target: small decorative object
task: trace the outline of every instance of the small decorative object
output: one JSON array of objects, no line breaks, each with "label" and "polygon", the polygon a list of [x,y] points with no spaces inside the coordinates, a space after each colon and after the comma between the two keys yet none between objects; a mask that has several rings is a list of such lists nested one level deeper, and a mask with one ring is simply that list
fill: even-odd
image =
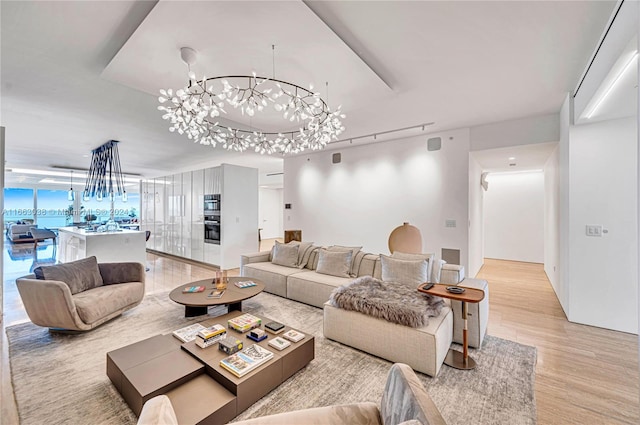
[{"label": "small decorative object", "polygon": [[214,281],[216,286],[216,289],[221,290],[225,290],[227,287],[228,281],[227,272],[228,271],[225,270],[221,271],[216,271],[216,276]]},{"label": "small decorative object", "polygon": [[282,336],[287,339],[293,342],[297,342],[305,338],[305,335],[301,333],[294,330],[290,330],[285,333]]},{"label": "small decorative object", "polygon": [[106,231],[109,232],[114,232],[119,230],[119,224],[112,219],[109,219],[105,225],[106,227]]},{"label": "small decorative object", "polygon": [[268,345],[273,347],[279,350],[282,350],[286,348],[292,344],[288,341],[280,337],[275,337],[275,338],[269,341]]},{"label": "small decorative object", "polygon": [[418,254],[422,252],[422,239],[420,230],[416,227],[411,225],[407,222],[404,222],[403,225],[396,228],[392,231],[389,237],[388,242],[389,249],[391,253],[397,251],[405,253]]},{"label": "small decorative object", "polygon": [[461,287],[457,286],[449,286],[445,289],[449,292],[455,294],[461,294],[465,292],[465,289]]},{"label": "small decorative object", "polygon": [[277,334],[283,331],[284,331],[285,326],[281,323],[273,321],[266,324],[265,325],[265,330],[274,334]]},{"label": "small decorative object", "polygon": [[248,338],[254,341],[259,342],[267,338],[266,332],[264,330],[260,329],[255,329],[251,331],[250,331],[248,335],[247,336]]},{"label": "small decorative object", "polygon": [[231,336],[227,336],[227,337],[219,342],[219,350],[224,352],[230,355],[242,350],[243,346],[242,341],[236,338]]}]

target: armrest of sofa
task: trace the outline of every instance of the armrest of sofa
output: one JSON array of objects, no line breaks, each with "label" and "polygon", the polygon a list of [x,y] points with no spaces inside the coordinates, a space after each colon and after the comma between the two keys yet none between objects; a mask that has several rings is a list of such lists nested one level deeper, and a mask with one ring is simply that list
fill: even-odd
[{"label": "armrest of sofa", "polygon": [[257,253],[243,254],[241,255],[240,264],[241,272],[244,265],[252,263],[265,262],[270,262],[270,251],[262,251]]},{"label": "armrest of sofa", "polygon": [[451,284],[456,285],[464,280],[465,276],[465,271],[464,266],[452,264],[444,264],[441,270],[440,283],[445,284]]},{"label": "armrest of sofa", "polygon": [[295,411],[254,418],[233,423],[236,425],[271,425],[294,424],[316,425],[335,424],[343,424],[347,425],[356,424],[380,424],[380,417],[378,407],[373,403],[367,402],[351,404],[321,407]]},{"label": "armrest of sofa", "polygon": [[125,262],[121,263],[99,263],[98,265],[103,281],[104,285],[132,282],[145,282],[145,267],[141,263],[133,262]]},{"label": "armrest of sofa", "polygon": [[178,425],[178,421],[170,399],[165,395],[160,395],[150,399],[144,403],[142,410],[137,421],[137,425],[156,425],[160,424],[165,425]]},{"label": "armrest of sofa", "polygon": [[76,309],[69,286],[65,283],[60,281],[35,279],[34,274],[16,279],[16,284],[26,311],[29,317],[33,323],[39,326],[54,328],[86,330],[91,328],[82,322],[77,314]]},{"label": "armrest of sofa", "polygon": [[408,365],[400,363],[396,363],[390,369],[383,395],[380,408],[383,425],[396,425],[413,419],[417,419],[424,425],[447,425],[437,408],[419,380],[414,371]]}]

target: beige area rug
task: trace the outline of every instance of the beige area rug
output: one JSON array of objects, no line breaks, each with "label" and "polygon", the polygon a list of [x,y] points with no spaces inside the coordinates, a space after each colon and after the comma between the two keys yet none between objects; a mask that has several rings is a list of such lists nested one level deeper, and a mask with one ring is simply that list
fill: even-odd
[{"label": "beige area rug", "polygon": [[[13,384],[22,424],[135,424],[136,418],[114,388],[106,375],[106,356],[107,352],[160,333],[166,333],[199,320],[183,318],[184,308],[172,302],[164,295],[149,295],[141,305],[91,332],[77,335],[50,334],[48,330],[28,323],[7,327]],[[322,335],[322,310],[264,293],[244,303],[244,310],[278,320],[316,336],[316,358],[306,367],[240,415],[240,419],[317,406],[364,401],[379,402],[391,363],[326,339]],[[437,379],[418,375],[449,425],[462,424],[536,424],[536,411],[534,393],[535,348],[488,336],[482,350],[470,350],[479,367],[472,371],[461,371],[443,366]]]}]

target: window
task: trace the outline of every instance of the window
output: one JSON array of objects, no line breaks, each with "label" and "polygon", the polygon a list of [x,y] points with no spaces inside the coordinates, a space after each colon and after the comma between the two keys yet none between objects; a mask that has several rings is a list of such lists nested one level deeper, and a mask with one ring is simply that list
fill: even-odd
[{"label": "window", "polygon": [[37,223],[39,228],[58,228],[73,224],[71,223],[82,221],[80,214],[73,215],[73,202],[67,200],[68,192],[65,190],[55,190],[37,189]]},{"label": "window", "polygon": [[12,188],[4,188],[4,222],[14,222],[26,219],[35,220],[34,201],[34,193],[33,189]]}]

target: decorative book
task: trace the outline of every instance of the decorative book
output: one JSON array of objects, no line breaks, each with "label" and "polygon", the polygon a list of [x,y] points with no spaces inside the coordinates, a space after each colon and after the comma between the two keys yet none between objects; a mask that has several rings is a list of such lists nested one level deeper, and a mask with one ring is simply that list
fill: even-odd
[{"label": "decorative book", "polygon": [[202,292],[205,290],[205,286],[189,286],[191,287],[186,287],[181,291],[184,293],[195,293]]},{"label": "decorative book", "polygon": [[273,353],[257,344],[254,344],[239,352],[227,357],[220,361],[220,366],[226,369],[238,377],[241,377],[273,358]]},{"label": "decorative book", "polygon": [[219,299],[220,298],[224,295],[225,291],[226,290],[212,290],[207,296],[207,298]]},{"label": "decorative book", "polygon": [[228,327],[237,331],[243,333],[255,328],[260,327],[262,322],[260,318],[247,313],[237,317],[228,320]]},{"label": "decorative book", "polygon": [[177,330],[173,331],[173,336],[185,343],[195,340],[198,332],[206,328],[202,325],[198,323],[193,324]]},{"label": "decorative book", "polygon": [[283,338],[279,337],[274,338],[268,342],[268,345],[273,347],[279,350],[282,350],[286,348],[291,345],[291,343]]},{"label": "decorative book", "polygon": [[286,332],[282,335],[282,336],[287,339],[294,342],[297,342],[305,338],[305,335],[301,333],[294,330],[290,330]]},{"label": "decorative book", "polygon": [[197,333],[197,337],[201,338],[205,340],[215,337],[222,334],[226,334],[226,330],[223,326],[218,324],[215,324],[207,328],[205,328],[201,330]]},{"label": "decorative book", "polygon": [[204,339],[198,336],[196,340],[195,344],[202,348],[207,348],[216,344],[220,342],[226,338],[226,332],[223,333],[218,335],[207,339]]},{"label": "decorative book", "polygon": [[273,321],[266,324],[265,325],[265,330],[274,334],[277,334],[283,331],[284,331],[285,326],[281,323]]},{"label": "decorative book", "polygon": [[227,354],[233,354],[237,352],[243,348],[243,344],[242,341],[234,337],[228,336],[219,342],[219,350],[224,352]]},{"label": "decorative book", "polygon": [[234,282],[234,285],[238,287],[239,288],[246,288],[256,286],[256,283],[252,281],[237,281],[239,282]]}]

